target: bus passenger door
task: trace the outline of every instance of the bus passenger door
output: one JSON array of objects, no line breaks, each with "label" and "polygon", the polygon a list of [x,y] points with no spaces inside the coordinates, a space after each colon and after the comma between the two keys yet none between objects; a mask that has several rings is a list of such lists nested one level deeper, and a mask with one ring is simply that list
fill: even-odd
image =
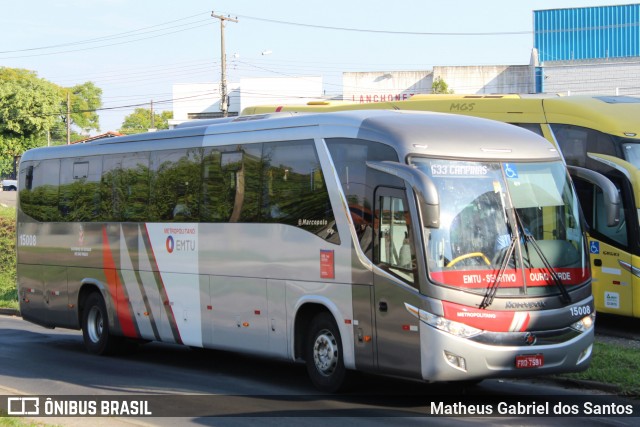
[{"label": "bus passenger door", "polygon": [[374,269],[374,301],[377,359],[378,368],[383,372],[421,378],[421,366],[419,320],[407,311],[405,303],[415,306],[420,306],[417,289],[418,283],[415,259],[415,252],[410,213],[404,190],[380,187],[375,191],[374,246],[374,263],[378,267]]},{"label": "bus passenger door", "polygon": [[633,247],[636,243],[634,237],[638,232],[632,193],[628,180],[613,171],[608,171],[605,175],[619,188],[621,203],[620,224],[612,227],[608,226],[606,219],[606,212],[603,193],[599,188],[581,179],[573,177],[583,211],[590,227],[588,242],[592,268],[592,285],[595,307],[598,312],[629,316],[633,316],[633,295],[634,281],[640,280],[637,276],[640,265],[637,265],[638,257],[632,257]]}]

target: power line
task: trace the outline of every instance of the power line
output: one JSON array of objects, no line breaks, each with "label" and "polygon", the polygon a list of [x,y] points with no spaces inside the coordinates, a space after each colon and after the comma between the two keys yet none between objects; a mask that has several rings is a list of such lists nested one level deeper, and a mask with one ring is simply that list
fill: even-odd
[{"label": "power line", "polygon": [[[202,15],[202,13],[198,14],[150,26],[115,34],[89,39],[53,45],[28,48],[4,51],[0,51],[0,54],[24,52],[30,51],[43,50],[76,45],[92,43],[125,37],[129,34],[136,33],[145,30],[181,21]],[[175,26],[166,28],[166,29],[175,28],[180,26],[189,25],[190,23]],[[137,34],[137,35],[150,33],[163,30],[155,30],[149,32]],[[196,21],[199,22],[206,22],[204,21]]]},{"label": "power line", "polygon": [[6,57],[1,59],[14,59],[32,57],[49,56],[67,53],[92,50],[101,48],[114,46],[137,42],[173,34],[190,30],[206,26],[211,25],[208,21],[206,23],[186,28],[180,30],[172,31],[160,34],[153,36],[145,37],[119,42],[84,48],[78,49],[73,49],[54,52],[34,54],[30,55],[22,55]]},{"label": "power line", "polygon": [[490,32],[424,32],[402,31],[379,30],[344,27],[329,26],[313,24],[308,24],[286,21],[255,17],[244,15],[236,15],[246,19],[271,23],[295,26],[320,29],[355,32],[380,34],[401,35],[432,36],[485,36],[508,35],[529,35],[533,33],[530,31]]}]

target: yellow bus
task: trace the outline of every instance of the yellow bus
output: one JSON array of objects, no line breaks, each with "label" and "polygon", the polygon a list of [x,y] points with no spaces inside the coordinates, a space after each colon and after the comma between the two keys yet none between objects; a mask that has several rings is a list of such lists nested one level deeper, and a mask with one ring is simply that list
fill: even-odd
[{"label": "yellow bus", "polygon": [[548,139],[560,148],[568,165],[579,166],[599,172],[609,178],[618,188],[621,200],[621,220],[618,226],[608,226],[605,216],[602,192],[591,183],[574,177],[574,181],[589,228],[589,244],[593,276],[593,287],[596,309],[601,312],[640,318],[640,98],[624,96],[564,96],[512,95],[416,95],[405,101],[370,103],[355,103],[330,101],[312,102],[306,105],[259,106],[246,108],[241,114],[246,115],[278,111],[301,112],[335,111],[357,109],[389,109],[445,112],[476,116],[510,123],[530,130]]}]

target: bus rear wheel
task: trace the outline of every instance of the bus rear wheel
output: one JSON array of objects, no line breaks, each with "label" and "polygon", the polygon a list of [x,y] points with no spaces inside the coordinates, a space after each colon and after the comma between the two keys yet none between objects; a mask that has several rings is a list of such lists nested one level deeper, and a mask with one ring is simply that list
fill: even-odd
[{"label": "bus rear wheel", "polygon": [[347,373],[346,369],[344,365],[342,344],[340,334],[336,323],[331,315],[327,312],[318,314],[312,321],[305,349],[305,358],[308,375],[315,387],[324,392],[337,392],[345,386]]},{"label": "bus rear wheel", "polygon": [[83,339],[86,348],[91,354],[104,355],[113,354],[119,346],[119,338],[110,335],[108,314],[104,300],[101,294],[97,292],[93,292],[88,296],[84,306],[82,322]]}]

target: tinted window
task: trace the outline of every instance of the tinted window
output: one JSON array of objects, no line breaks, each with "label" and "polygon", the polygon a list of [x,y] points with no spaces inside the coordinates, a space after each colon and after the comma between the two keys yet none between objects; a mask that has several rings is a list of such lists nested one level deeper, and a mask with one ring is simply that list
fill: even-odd
[{"label": "tinted window", "polygon": [[262,177],[262,144],[252,144],[226,147],[218,147],[206,150],[203,164],[202,187],[203,200],[201,212],[202,220],[208,222],[260,222],[260,208]]},{"label": "tinted window", "polygon": [[61,160],[59,199],[59,209],[62,219],[66,221],[92,221],[98,214],[100,210],[100,184],[102,165],[102,157],[88,157],[86,158],[69,158]]},{"label": "tinted window", "polygon": [[541,125],[536,123],[511,123],[514,125],[530,131],[540,136],[544,136],[541,127]]},{"label": "tinted window", "polygon": [[629,239],[629,235],[633,236],[635,230],[631,223],[626,220],[633,208],[632,192],[627,179],[616,171],[608,171],[607,176],[616,186],[619,190],[620,194],[621,207],[620,216],[620,223],[612,227],[608,226],[606,216],[606,209],[603,194],[600,188],[580,178],[573,177],[574,186],[575,186],[585,218],[591,228],[590,232],[594,237],[627,250],[632,250],[632,245],[635,239]]},{"label": "tinted window", "polygon": [[124,155],[105,156],[103,164],[103,174],[101,187],[102,215],[104,221],[118,221],[143,222],[147,220],[149,200],[149,153],[128,153]]},{"label": "tinted window", "polygon": [[262,212],[264,221],[281,223],[298,227],[324,238],[330,238],[335,234],[334,219],[324,178],[313,141],[288,141],[273,143],[265,143],[263,155],[265,165],[263,191],[263,207]]},{"label": "tinted window", "polygon": [[50,221],[53,222],[61,220],[58,208],[59,174],[60,174],[60,160],[54,159],[52,160],[36,161],[25,165],[21,172],[21,179],[23,179],[22,175],[24,175],[25,185],[20,193],[20,201],[21,207],[24,213],[39,221],[46,222]]},{"label": "tinted window", "polygon": [[191,222],[199,220],[200,210],[200,197],[202,190],[202,150],[198,148],[192,149],[159,151],[151,154],[151,188],[149,214],[149,221],[172,222]]},{"label": "tinted window", "polygon": [[375,261],[378,266],[400,278],[406,282],[415,285],[416,269],[415,254],[412,236],[410,214],[403,191],[382,189],[377,199],[375,229],[376,235],[376,248]]},{"label": "tinted window", "polygon": [[577,126],[560,124],[552,124],[551,127],[565,159],[567,164],[584,167],[587,166],[589,161],[587,157],[588,152],[604,154],[619,157],[613,138],[611,136],[592,129]]},{"label": "tinted window", "polygon": [[403,181],[366,167],[366,161],[398,161],[398,155],[392,147],[381,143],[356,139],[336,138],[326,140],[334,165],[339,176],[343,191],[346,197],[361,247],[367,256],[372,257],[372,226],[373,192],[378,185],[395,185],[399,187],[403,187]]}]

